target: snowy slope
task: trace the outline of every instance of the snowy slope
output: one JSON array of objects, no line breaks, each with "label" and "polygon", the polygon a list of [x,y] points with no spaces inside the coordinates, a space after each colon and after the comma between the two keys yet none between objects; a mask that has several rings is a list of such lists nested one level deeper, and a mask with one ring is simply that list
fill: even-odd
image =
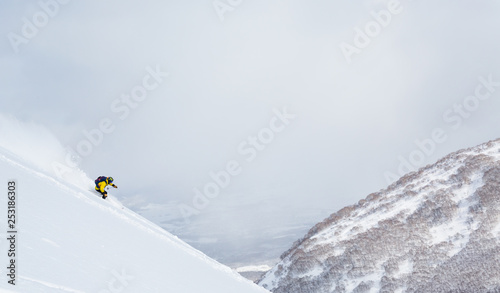
[{"label": "snowy slope", "polygon": [[500,292],[500,139],[479,146],[451,154],[434,164],[405,176],[385,190],[372,194],[354,206],[346,207],[312,228],[304,238],[296,242],[293,247],[282,255],[282,260],[262,278],[259,284],[276,293],[367,292]]},{"label": "snowy slope", "polygon": [[18,232],[16,245],[17,277],[15,286],[8,284],[5,269],[0,270],[0,292],[172,292],[195,293],[206,292],[223,293],[246,292],[250,293],[268,292],[240,276],[235,272],[211,259],[186,244],[167,232],[124,207],[111,196],[105,201],[89,190],[93,182],[89,179],[79,187],[60,180],[31,163],[26,162],[3,148],[0,148],[0,174],[3,193],[0,197],[0,214],[2,226],[0,230],[0,265],[4,268],[8,265],[7,220],[7,181],[13,179],[17,181],[18,200],[17,204]]}]

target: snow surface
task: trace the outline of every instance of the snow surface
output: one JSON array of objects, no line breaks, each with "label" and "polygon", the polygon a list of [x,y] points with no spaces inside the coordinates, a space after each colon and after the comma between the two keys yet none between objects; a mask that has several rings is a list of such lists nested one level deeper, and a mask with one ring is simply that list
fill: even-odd
[{"label": "snow surface", "polygon": [[334,292],[444,292],[452,291],[463,292],[498,292],[498,248],[500,229],[500,207],[498,199],[498,190],[500,174],[500,138],[469,149],[453,153],[433,164],[406,175],[386,189],[372,194],[355,205],[343,209],[319,223],[303,238],[298,241],[284,255],[281,261],[270,270],[258,283],[276,293],[301,292],[305,293]]},{"label": "snow surface", "polygon": [[258,265],[256,266],[246,266],[237,268],[236,271],[240,273],[247,272],[266,272],[270,270],[271,268],[270,266],[266,265]]},{"label": "snow surface", "polygon": [[[453,199],[458,203],[459,207],[458,211],[452,220],[430,229],[431,237],[429,241],[430,246],[443,242],[449,242],[453,244],[454,248],[448,252],[448,256],[452,257],[467,245],[471,233],[477,229],[477,222],[470,225],[467,223],[472,222],[472,218],[468,212],[469,208],[477,202],[468,199],[482,184],[482,178],[475,176],[476,178],[471,185],[464,185],[462,189],[456,191],[456,195]],[[454,237],[458,238],[454,242]]]},{"label": "snow surface", "polygon": [[[209,258],[161,228],[126,208],[111,195],[105,201],[88,188],[94,182],[89,178],[82,184],[82,172],[77,172],[76,180],[61,180],[41,165],[47,166],[48,160],[38,160],[32,152],[37,150],[34,144],[31,149],[19,150],[13,142],[9,145],[0,143],[0,171],[4,193],[0,198],[0,216],[4,227],[0,229],[0,238],[6,240],[7,180],[17,180],[17,225],[18,230],[16,247],[17,277],[15,286],[8,284],[4,268],[0,277],[0,292],[177,292],[252,293],[268,291],[248,281],[229,268]],[[5,268],[8,264],[7,250],[9,245],[3,240],[0,246],[0,265]],[[24,161],[23,151],[31,152]]]}]

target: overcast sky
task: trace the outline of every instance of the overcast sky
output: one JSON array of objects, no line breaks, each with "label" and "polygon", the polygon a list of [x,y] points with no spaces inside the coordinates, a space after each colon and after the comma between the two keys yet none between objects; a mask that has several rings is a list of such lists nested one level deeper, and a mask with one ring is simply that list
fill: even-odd
[{"label": "overcast sky", "polygon": [[[136,207],[150,203],[169,208],[166,217],[189,231],[191,224],[181,224],[179,207],[193,206],[196,191],[215,181],[209,173],[226,169],[229,162],[235,174],[224,188],[190,219],[208,234],[214,231],[236,231],[314,223],[335,211],[387,186],[389,172],[398,175],[402,159],[423,166],[451,152],[499,137],[500,75],[500,3],[494,0],[340,1],[257,1],[181,1],[67,1],[44,0],[40,1],[4,1],[0,6],[0,114],[44,127],[54,134],[63,146],[79,155],[79,167],[91,177],[102,175],[113,176],[120,187],[116,195]],[[425,151],[420,152],[415,140],[424,141]],[[101,138],[94,129],[106,130]],[[84,133],[94,134],[94,144]],[[427,140],[436,139],[434,148]]]}]

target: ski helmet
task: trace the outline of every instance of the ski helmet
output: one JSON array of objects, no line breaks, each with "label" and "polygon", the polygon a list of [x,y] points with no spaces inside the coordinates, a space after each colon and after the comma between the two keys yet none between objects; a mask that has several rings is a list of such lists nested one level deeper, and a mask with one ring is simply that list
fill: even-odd
[{"label": "ski helmet", "polygon": [[108,177],[108,181],[109,183],[113,182],[113,178],[112,177]]}]

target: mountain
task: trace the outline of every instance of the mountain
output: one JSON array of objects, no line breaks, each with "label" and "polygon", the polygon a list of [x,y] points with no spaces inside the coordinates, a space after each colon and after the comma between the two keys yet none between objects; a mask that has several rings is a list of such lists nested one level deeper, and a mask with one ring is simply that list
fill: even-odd
[{"label": "mountain", "polygon": [[[74,172],[72,179],[62,180],[31,160],[0,147],[0,170],[1,178],[0,215],[3,224],[0,230],[0,263],[3,268],[0,277],[0,292],[138,292],[171,292],[196,293],[203,292],[226,293],[242,292],[247,293],[269,292],[245,279],[229,268],[216,262],[159,227],[126,208],[111,195],[105,201],[92,190],[93,181],[79,172]],[[33,159],[40,150],[40,144],[24,145]],[[8,223],[8,215],[17,221]],[[13,192],[9,201],[8,190]],[[21,150],[13,145],[12,150]],[[46,157],[37,161],[45,161]]]},{"label": "mountain", "polygon": [[495,140],[475,147],[453,153],[435,163],[403,177],[386,189],[370,195],[356,204],[342,209],[316,225],[281,256],[281,261],[260,280],[259,284],[275,293],[370,292],[500,292],[500,140]]}]

